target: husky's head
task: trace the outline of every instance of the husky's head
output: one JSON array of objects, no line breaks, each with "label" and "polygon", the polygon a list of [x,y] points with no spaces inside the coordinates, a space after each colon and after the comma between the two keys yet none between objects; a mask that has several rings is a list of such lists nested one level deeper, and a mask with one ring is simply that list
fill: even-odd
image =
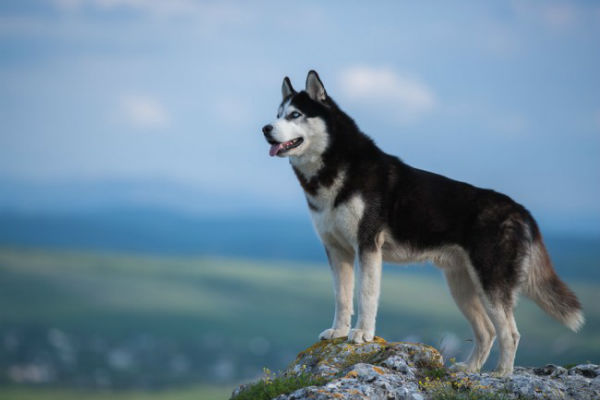
[{"label": "husky's head", "polygon": [[319,158],[326,149],[329,141],[326,124],[329,106],[329,100],[324,87],[317,73],[311,70],[308,74],[306,82],[306,89],[298,93],[294,90],[288,77],[284,78],[282,86],[282,101],[278,109],[277,118],[273,123],[264,126],[262,130],[267,141],[271,145],[269,155],[282,157],[289,156],[294,161],[314,161]]}]

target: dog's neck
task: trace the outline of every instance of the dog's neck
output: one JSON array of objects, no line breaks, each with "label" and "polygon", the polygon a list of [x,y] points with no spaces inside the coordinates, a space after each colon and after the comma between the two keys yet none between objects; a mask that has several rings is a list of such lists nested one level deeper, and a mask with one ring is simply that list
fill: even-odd
[{"label": "dog's neck", "polygon": [[308,181],[317,176],[324,166],[323,160],[321,154],[304,154],[300,156],[291,156],[289,159],[291,165],[296,173],[299,173]]},{"label": "dog's neck", "polygon": [[306,158],[306,154],[298,157],[299,156],[290,157],[290,163],[299,182],[302,187],[307,194],[314,195],[316,194],[319,186],[319,176],[324,167],[322,156]]},{"label": "dog's neck", "polygon": [[299,182],[307,195],[316,196],[320,188],[330,188],[340,173],[346,167],[336,163],[326,163],[327,155],[320,155],[315,159],[294,158],[290,157],[290,162]]}]

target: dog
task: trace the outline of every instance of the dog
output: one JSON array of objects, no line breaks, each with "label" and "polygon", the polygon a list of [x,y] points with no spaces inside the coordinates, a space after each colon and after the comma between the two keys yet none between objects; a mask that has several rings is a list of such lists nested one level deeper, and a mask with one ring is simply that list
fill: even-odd
[{"label": "dog", "polygon": [[[498,336],[500,355],[495,374],[502,376],[511,375],[520,337],[513,314],[518,293],[522,292],[536,302],[542,309],[575,332],[585,323],[582,308],[576,296],[556,274],[536,222],[527,209],[504,194],[474,186],[409,166],[396,157],[383,152],[328,95],[318,73],[311,69],[307,76],[305,90],[296,92],[287,76],[283,79],[282,96],[276,120],[261,129],[270,147],[269,156],[287,157],[304,192],[314,226],[324,246],[333,276],[335,297],[335,312],[332,327],[319,334],[321,340],[344,337],[352,343],[373,341],[383,261],[398,264],[429,261],[442,269],[454,301],[471,325],[475,339],[473,349],[466,361],[454,364],[453,369],[478,372],[487,359],[494,340]],[[355,327],[350,329],[353,312],[354,268],[355,258],[359,269],[358,315]]]}]

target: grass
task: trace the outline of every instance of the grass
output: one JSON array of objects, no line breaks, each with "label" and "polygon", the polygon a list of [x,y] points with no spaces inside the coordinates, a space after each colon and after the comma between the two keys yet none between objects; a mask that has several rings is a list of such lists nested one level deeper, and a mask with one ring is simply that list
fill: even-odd
[{"label": "grass", "polygon": [[266,376],[262,379],[249,385],[236,396],[232,396],[230,400],[269,400],[283,394],[288,394],[305,387],[312,386],[321,386],[328,382],[328,379],[317,377],[307,373],[288,376],[274,376],[267,370]]},{"label": "grass", "polygon": [[441,367],[435,367],[431,368],[427,368],[423,370],[422,371],[423,376],[432,380],[438,380],[443,379],[447,377],[448,373],[445,368]]}]

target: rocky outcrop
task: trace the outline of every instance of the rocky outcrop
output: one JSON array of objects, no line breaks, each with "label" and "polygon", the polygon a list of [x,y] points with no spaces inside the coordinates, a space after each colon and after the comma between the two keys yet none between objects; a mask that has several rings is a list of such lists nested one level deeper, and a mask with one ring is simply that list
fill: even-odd
[{"label": "rocky outcrop", "polygon": [[[278,376],[282,379],[304,376],[316,377],[323,385],[303,387],[288,393],[275,396],[276,400],[324,399],[372,399],[408,399],[421,400],[443,398],[470,398],[464,396],[470,393],[488,399],[520,399],[600,399],[600,366],[593,364],[583,364],[568,369],[553,365],[537,368],[516,367],[513,375],[508,377],[497,377],[490,373],[470,374],[459,372],[453,373],[444,367],[442,357],[437,350],[427,345],[401,342],[391,343],[376,337],[373,342],[361,344],[350,344],[343,338],[318,342],[299,354],[294,362]],[[235,390],[232,399],[243,393],[251,385],[244,385]]]}]

